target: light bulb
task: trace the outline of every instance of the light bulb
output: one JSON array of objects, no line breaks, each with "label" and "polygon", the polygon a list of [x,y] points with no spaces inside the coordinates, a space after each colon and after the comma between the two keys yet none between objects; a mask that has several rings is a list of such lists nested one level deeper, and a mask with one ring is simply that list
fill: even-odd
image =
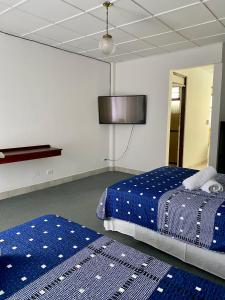
[{"label": "light bulb", "polygon": [[101,39],[99,43],[99,48],[102,52],[102,53],[106,55],[110,55],[114,53],[115,49],[115,47],[112,36],[108,34],[105,34]]}]

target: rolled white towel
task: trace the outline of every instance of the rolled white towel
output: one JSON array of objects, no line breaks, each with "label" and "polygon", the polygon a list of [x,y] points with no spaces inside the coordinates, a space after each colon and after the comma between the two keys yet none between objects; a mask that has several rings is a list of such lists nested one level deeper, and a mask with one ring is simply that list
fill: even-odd
[{"label": "rolled white towel", "polygon": [[218,192],[222,192],[223,191],[223,187],[220,183],[215,180],[212,179],[208,181],[201,187],[201,190],[206,191],[204,192],[210,193],[214,192],[214,193]]},{"label": "rolled white towel", "polygon": [[183,186],[184,184],[185,188],[191,190],[199,188],[205,184],[208,181],[213,178],[217,175],[217,171],[212,167],[210,166],[204,169],[203,169],[195,174],[193,176],[189,177],[183,181]]}]

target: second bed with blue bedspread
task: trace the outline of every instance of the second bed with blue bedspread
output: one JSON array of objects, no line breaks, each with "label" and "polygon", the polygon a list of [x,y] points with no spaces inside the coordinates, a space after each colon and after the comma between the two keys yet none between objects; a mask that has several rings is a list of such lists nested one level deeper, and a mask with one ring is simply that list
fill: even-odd
[{"label": "second bed with blue bedspread", "polygon": [[0,300],[104,300],[172,300],[188,300],[193,299],[200,300],[225,300],[225,291],[223,287],[173,267],[164,262],[158,260],[117,242],[83,226],[55,215],[47,215],[18,226],[0,233],[0,240],[2,252],[0,259]]},{"label": "second bed with blue bedspread", "polygon": [[[192,191],[186,190],[182,185],[183,180],[197,172],[190,169],[174,167],[162,167],[155,170],[119,182],[107,188],[100,200],[97,210],[97,215],[101,220],[112,218],[124,220],[150,229],[171,237],[197,246],[203,248],[220,252],[225,252],[225,192],[207,194],[200,189]],[[225,175],[219,174],[216,179],[225,187]]]}]

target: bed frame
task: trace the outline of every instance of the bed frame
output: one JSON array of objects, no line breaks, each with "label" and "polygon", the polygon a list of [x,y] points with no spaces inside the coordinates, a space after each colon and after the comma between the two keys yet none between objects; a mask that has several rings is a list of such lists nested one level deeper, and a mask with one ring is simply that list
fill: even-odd
[{"label": "bed frame", "polygon": [[225,254],[216,252],[209,250],[203,249],[171,238],[141,226],[125,221],[117,219],[112,218],[108,220],[104,220],[104,226],[106,231],[116,231],[130,236],[137,240],[141,241],[148,244],[173,256],[187,263],[197,267],[215,275],[224,279],[225,279]]}]

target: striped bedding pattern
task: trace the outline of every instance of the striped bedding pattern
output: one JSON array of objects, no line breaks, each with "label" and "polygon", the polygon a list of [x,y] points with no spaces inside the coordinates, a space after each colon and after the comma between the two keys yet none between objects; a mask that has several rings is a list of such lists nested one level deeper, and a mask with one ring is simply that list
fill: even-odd
[{"label": "striped bedding pattern", "polygon": [[[225,192],[213,193],[208,194],[199,189],[192,191],[186,190],[181,183],[184,179],[194,174],[196,171],[189,169],[174,167],[162,167],[151,171],[119,182],[107,188],[100,200],[97,209],[97,215],[99,219],[105,219],[112,218],[124,220],[147,228],[168,236],[202,248],[223,253],[225,252]],[[225,175],[218,174],[216,180],[225,187]]]},{"label": "striped bedding pattern", "polygon": [[225,299],[225,288],[175,268],[165,263],[117,242],[85,227],[59,216],[47,215],[0,233],[2,255],[0,259],[0,299],[19,300],[75,300],[79,299],[86,300],[129,300],[181,299],[185,300],[196,299]]}]

